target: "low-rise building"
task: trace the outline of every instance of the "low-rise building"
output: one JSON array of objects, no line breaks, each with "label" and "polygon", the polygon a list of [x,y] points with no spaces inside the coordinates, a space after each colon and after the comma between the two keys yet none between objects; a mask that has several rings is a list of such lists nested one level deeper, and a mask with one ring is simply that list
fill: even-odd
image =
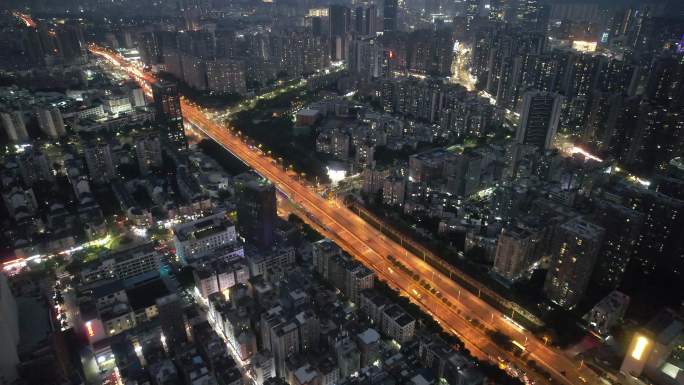
[{"label": "low-rise building", "polygon": [[184,263],[189,264],[197,263],[205,257],[209,256],[218,249],[227,245],[235,244],[237,240],[237,236],[234,225],[227,217],[225,211],[178,225],[174,227],[174,242],[176,249],[176,253]]},{"label": "low-rise building", "polygon": [[85,283],[94,283],[100,281],[115,279],[126,279],[141,275],[146,273],[159,271],[161,255],[154,247],[154,242],[148,242],[135,244],[115,250],[101,256],[96,260],[84,266],[80,271],[81,280]]},{"label": "low-rise building", "polygon": [[415,331],[415,319],[403,310],[399,305],[394,304],[387,307],[383,310],[382,321],[382,328],[383,332],[401,344],[409,341],[414,337]]},{"label": "low-rise building", "polygon": [[589,327],[598,333],[606,336],[615,325],[621,321],[625,314],[630,302],[630,297],[619,291],[615,290],[605,297],[590,310],[583,318],[588,323]]},{"label": "low-rise building", "polygon": [[256,276],[272,274],[278,274],[279,271],[293,265],[295,261],[295,253],[292,247],[277,246],[272,249],[267,251],[261,251],[254,249],[248,250],[247,258],[252,276]]}]

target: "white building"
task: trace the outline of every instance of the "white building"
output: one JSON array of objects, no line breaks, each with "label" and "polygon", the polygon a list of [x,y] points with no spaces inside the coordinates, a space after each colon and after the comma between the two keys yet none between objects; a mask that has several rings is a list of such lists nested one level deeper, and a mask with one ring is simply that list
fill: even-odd
[{"label": "white building", "polygon": [[298,327],[295,321],[291,321],[279,325],[274,329],[272,329],[270,334],[271,346],[274,355],[276,366],[276,372],[282,377],[284,377],[286,372],[286,362],[287,358],[300,352]]},{"label": "white building", "polygon": [[161,256],[159,252],[155,250],[153,241],[120,249],[105,255],[90,264],[83,267],[80,272],[83,283],[89,283],[111,279],[126,279],[150,272],[155,271],[159,271]]},{"label": "white building", "polygon": [[251,360],[250,373],[256,385],[263,385],[265,381],[276,376],[275,363],[274,358],[269,350],[262,350],[253,356]]},{"label": "white building", "polygon": [[583,318],[593,330],[600,334],[605,335],[609,333],[611,328],[621,321],[625,314],[630,302],[630,297],[619,291],[614,290],[593,307]]},{"label": "white building", "polygon": [[226,245],[235,244],[237,241],[237,236],[234,224],[227,218],[225,212],[221,212],[216,214],[204,217],[197,220],[181,224],[174,227],[174,242],[177,254],[185,264],[190,264],[195,263],[204,258],[211,255],[215,251]]},{"label": "white building", "polygon": [[295,261],[295,255],[294,248],[290,247],[278,247],[273,250],[266,252],[260,252],[256,251],[251,255],[248,256],[249,265],[252,276],[264,275],[270,271],[283,269],[293,265]]},{"label": "white building", "polygon": [[201,297],[206,299],[212,294],[219,292],[219,287],[218,282],[215,271],[207,268],[198,268],[193,271],[193,275],[195,283],[195,286]]},{"label": "white building", "polygon": [[226,262],[221,260],[209,265],[198,267],[193,271],[194,278],[196,287],[201,297],[207,299],[211,294],[219,292],[225,292],[229,289],[238,284],[245,284],[249,279],[249,272],[246,264],[241,261]]},{"label": "white building", "polygon": [[83,108],[77,111],[76,114],[79,119],[97,119],[103,117],[105,114],[104,108],[102,104],[98,104],[93,106]]},{"label": "white building", "polygon": [[130,94],[130,102],[133,107],[142,107],[146,106],[146,101],[143,89],[141,88],[132,88]]},{"label": "white building", "polygon": [[387,307],[383,310],[382,317],[382,328],[383,332],[401,344],[405,343],[413,338],[415,333],[415,319],[407,313],[398,305],[394,304]]},{"label": "white building", "polygon": [[132,109],[131,101],[127,95],[121,95],[117,96],[110,96],[104,100],[104,110],[108,113],[113,115],[117,115],[123,113],[130,112]]}]

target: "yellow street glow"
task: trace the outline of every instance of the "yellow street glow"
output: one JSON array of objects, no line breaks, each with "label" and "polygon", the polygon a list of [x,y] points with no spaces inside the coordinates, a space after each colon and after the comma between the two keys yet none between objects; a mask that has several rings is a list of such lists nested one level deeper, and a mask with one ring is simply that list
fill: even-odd
[{"label": "yellow street glow", "polygon": [[577,40],[572,42],[572,48],[578,51],[583,52],[592,52],[596,51],[597,46],[597,42],[589,41],[581,41]]},{"label": "yellow street glow", "polygon": [[514,345],[520,349],[524,351],[526,350],[525,346],[518,342],[514,340],[512,342],[513,346]]},{"label": "yellow street glow", "polygon": [[643,336],[638,336],[633,350],[631,354],[632,358],[636,359],[637,360],[641,360],[643,353],[649,342],[647,338]]}]

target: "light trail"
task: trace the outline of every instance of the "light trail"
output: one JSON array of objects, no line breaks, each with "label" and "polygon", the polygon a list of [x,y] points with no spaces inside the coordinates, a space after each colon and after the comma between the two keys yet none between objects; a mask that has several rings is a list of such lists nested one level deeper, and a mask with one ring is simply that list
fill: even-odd
[{"label": "light trail", "polygon": [[576,146],[574,146],[569,149],[569,153],[572,155],[576,154],[580,154],[584,156],[585,158],[593,160],[597,162],[603,162],[603,159],[600,158],[581,148]]},{"label": "light trail", "polygon": [[37,28],[37,24],[29,15],[22,13],[18,11],[15,11],[11,13],[16,17],[20,19],[25,25],[27,27],[33,28]]},{"label": "light trail", "polygon": [[77,246],[47,255],[37,254],[27,257],[19,257],[9,261],[3,262],[2,267],[3,270],[9,272],[15,270],[20,270],[27,266],[29,261],[39,263],[45,259],[50,259],[59,256],[67,256],[74,253],[93,246],[103,246],[111,241],[111,235],[108,235],[102,238],[86,242]]}]

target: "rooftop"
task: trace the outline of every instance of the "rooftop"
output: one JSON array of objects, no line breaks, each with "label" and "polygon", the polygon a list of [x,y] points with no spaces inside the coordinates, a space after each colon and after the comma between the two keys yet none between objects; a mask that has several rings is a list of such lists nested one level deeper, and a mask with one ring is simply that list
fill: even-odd
[{"label": "rooftop", "polygon": [[136,287],[127,290],[130,305],[134,310],[147,308],[156,304],[156,299],[165,296],[169,294],[169,290],[161,279],[157,279]]},{"label": "rooftop", "polygon": [[380,340],[380,335],[375,329],[369,328],[364,331],[364,332],[360,333],[357,335],[360,340],[365,344],[371,344],[376,342]]},{"label": "rooftop", "polygon": [[313,380],[318,374],[316,370],[312,368],[309,364],[301,367],[294,372],[294,376],[299,384],[304,384],[309,382]]},{"label": "rooftop", "polygon": [[232,222],[227,218],[225,212],[222,212],[202,218],[195,221],[183,223],[174,227],[174,232],[178,239],[182,241],[193,239],[201,239],[224,231],[233,226]]},{"label": "rooftop", "polygon": [[119,280],[114,281],[110,282],[98,286],[93,289],[93,297],[97,299],[97,298],[101,298],[120,291],[123,291],[124,289],[123,281]]}]

